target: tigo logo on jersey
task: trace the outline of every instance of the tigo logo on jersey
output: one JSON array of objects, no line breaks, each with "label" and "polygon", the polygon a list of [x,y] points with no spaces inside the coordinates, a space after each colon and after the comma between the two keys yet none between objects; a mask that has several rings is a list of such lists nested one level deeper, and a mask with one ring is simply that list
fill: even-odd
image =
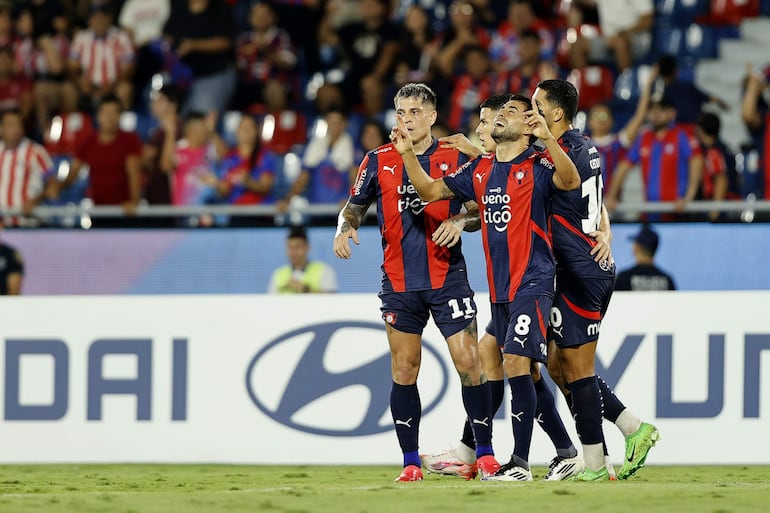
[{"label": "tigo logo on jersey", "polygon": [[397,187],[397,193],[402,196],[398,201],[398,211],[402,212],[406,210],[411,210],[413,214],[418,215],[423,211],[428,204],[428,202],[424,202],[419,196],[413,185],[410,183],[406,185],[402,184]]},{"label": "tigo logo on jersey", "polygon": [[[387,348],[385,327],[380,324],[356,321],[336,321],[306,326],[281,335],[268,343],[254,356],[247,368],[246,385],[250,398],[260,411],[278,423],[302,432],[331,436],[366,436],[385,432],[393,428],[390,418],[388,385],[391,377],[391,357]],[[420,391],[424,406],[423,415],[427,414],[438,405],[448,389],[448,370],[440,354],[424,339],[420,375],[426,377]]]}]

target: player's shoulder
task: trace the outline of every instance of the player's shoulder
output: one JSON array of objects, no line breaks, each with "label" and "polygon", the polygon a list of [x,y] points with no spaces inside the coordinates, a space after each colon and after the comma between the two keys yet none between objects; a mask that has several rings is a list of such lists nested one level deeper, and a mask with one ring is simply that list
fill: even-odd
[{"label": "player's shoulder", "polygon": [[387,143],[367,152],[367,157],[370,157],[384,155],[389,155],[394,154],[399,155],[395,147],[392,143]]}]

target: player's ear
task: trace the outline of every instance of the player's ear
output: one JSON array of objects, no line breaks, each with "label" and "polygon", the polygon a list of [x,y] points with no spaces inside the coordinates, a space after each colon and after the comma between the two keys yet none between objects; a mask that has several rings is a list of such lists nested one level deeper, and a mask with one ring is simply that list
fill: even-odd
[{"label": "player's ear", "polygon": [[558,122],[562,120],[564,116],[564,109],[560,107],[557,107],[552,110],[551,116],[553,122]]},{"label": "player's ear", "polygon": [[434,125],[437,119],[437,112],[436,110],[432,110],[430,116],[429,115],[430,125],[432,126]]}]

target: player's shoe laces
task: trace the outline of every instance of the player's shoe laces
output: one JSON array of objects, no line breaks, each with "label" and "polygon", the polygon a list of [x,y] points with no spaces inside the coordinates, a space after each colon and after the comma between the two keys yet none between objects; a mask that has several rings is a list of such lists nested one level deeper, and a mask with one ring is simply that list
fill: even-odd
[{"label": "player's shoe laces", "polygon": [[465,479],[472,479],[476,477],[476,458],[475,451],[461,442],[457,448],[452,448],[439,454],[433,455],[420,455],[423,468],[428,472],[461,477]]},{"label": "player's shoe laces", "polygon": [[568,481],[584,482],[591,481],[610,481],[612,480],[608,471],[607,467],[603,467],[597,471],[593,471],[589,469],[585,468],[583,470],[569,478]]},{"label": "player's shoe laces", "polygon": [[648,453],[660,438],[659,432],[657,428],[651,424],[643,422],[638,430],[625,438],[625,458],[622,466],[617,475],[617,479],[628,479],[644,466]]},{"label": "player's shoe laces", "polygon": [[395,482],[414,482],[423,480],[423,474],[421,468],[415,465],[409,465],[404,467],[401,473],[395,480]]},{"label": "player's shoe laces", "polygon": [[487,480],[491,477],[495,476],[497,472],[502,468],[500,464],[493,455],[486,455],[481,457],[477,461],[476,466],[478,470],[481,475],[481,480]]},{"label": "player's shoe laces", "polygon": [[518,465],[511,460],[509,463],[503,464],[494,475],[486,477],[482,477],[482,480],[499,481],[533,481],[531,471]]},{"label": "player's shoe laces", "polygon": [[545,481],[558,481],[565,480],[585,469],[584,461],[578,456],[571,458],[564,458],[556,455],[549,464],[549,470],[547,474],[544,478]]}]

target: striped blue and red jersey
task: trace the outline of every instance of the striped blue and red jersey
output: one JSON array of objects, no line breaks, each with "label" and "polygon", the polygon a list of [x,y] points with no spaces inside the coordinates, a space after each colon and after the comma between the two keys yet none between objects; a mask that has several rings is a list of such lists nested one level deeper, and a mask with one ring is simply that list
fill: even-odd
[{"label": "striped blue and red jersey", "polygon": [[540,292],[543,284],[554,280],[555,266],[550,239],[547,230],[547,221],[550,211],[550,201],[556,189],[553,183],[553,164],[546,155],[529,148],[511,162],[499,162],[490,154],[478,157],[456,172],[444,178],[447,187],[459,198],[464,201],[472,200],[478,203],[480,212],[482,239],[487,261],[487,275],[490,291],[490,298],[493,303],[512,303],[517,294],[526,295],[528,290]]},{"label": "striped blue and red jersey", "polygon": [[[466,266],[459,241],[453,248],[440,247],[431,240],[433,233],[443,221],[460,212],[463,204],[459,199],[437,201],[429,204],[422,201],[408,178],[400,155],[392,144],[387,144],[367,153],[360,165],[356,181],[351,190],[349,202],[359,205],[367,205],[376,201],[378,222],[382,238],[384,257],[382,266],[383,274],[383,291],[403,292],[438,289],[443,287],[448,273],[457,270],[465,270]],[[434,178],[441,178],[466,163],[469,158],[455,149],[439,147],[436,139],[424,154],[417,156],[421,166]]]},{"label": "striped blue and red jersey", "polygon": [[613,133],[606,136],[598,137],[594,137],[593,140],[601,158],[601,169],[603,179],[604,189],[607,190],[611,187],[611,181],[614,171],[617,166],[625,157],[628,151],[628,147],[621,140],[619,134]]},{"label": "striped blue and red jersey", "polygon": [[599,229],[603,199],[602,157],[600,153],[591,139],[577,130],[573,129],[565,132],[558,141],[564,151],[576,166],[581,182],[578,188],[568,191],[559,191],[552,199],[551,235],[558,269],[563,269],[578,277],[612,277],[612,269],[605,263],[603,268],[589,253],[597,242],[587,234]]},{"label": "striped blue and red jersey", "polygon": [[640,165],[644,182],[647,201],[674,201],[685,196],[689,179],[689,162],[692,157],[702,154],[697,140],[683,126],[673,125],[660,137],[656,136],[655,131],[647,130],[640,134],[627,154],[625,160],[634,165]]}]

